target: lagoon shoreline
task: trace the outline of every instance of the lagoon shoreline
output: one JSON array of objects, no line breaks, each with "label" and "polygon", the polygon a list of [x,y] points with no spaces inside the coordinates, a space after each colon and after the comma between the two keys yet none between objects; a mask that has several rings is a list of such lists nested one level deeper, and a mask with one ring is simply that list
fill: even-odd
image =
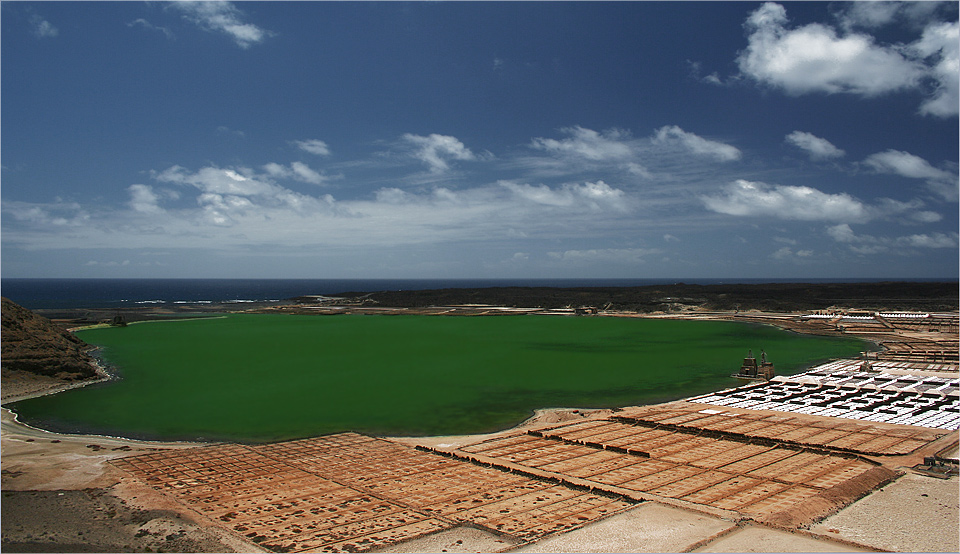
[{"label": "lagoon shoreline", "polygon": [[[126,438],[53,433],[18,423],[14,414],[4,407],[2,427],[4,522],[3,544],[5,551],[82,551],[94,544],[124,551],[167,548],[186,552],[267,551],[208,522],[195,512],[110,465],[110,461],[132,455],[203,446],[210,443],[140,441]],[[740,544],[739,551],[840,550],[872,550],[869,545],[855,539],[857,525],[869,526],[876,514],[865,512],[858,521],[854,514],[848,529],[769,531],[765,537],[767,550],[756,550],[757,545]],[[574,408],[541,409],[515,428],[483,435],[387,438],[404,445],[457,446],[540,425],[603,416],[611,410],[581,410]],[[735,320],[772,325],[798,332],[783,313],[690,312],[652,315],[666,318]],[[39,382],[8,388],[5,374],[3,404],[17,398],[59,392],[63,383]],[[589,534],[573,531],[557,536],[559,548],[593,551],[603,546],[589,540]],[[604,522],[616,532],[629,536],[639,522],[619,515]],[[51,530],[40,536],[41,527],[24,519],[23,510],[28,510]],[[943,500],[942,486],[922,494],[924,498]],[[415,551],[426,546],[396,544],[396,551]],[[704,542],[715,544],[730,533],[729,528]],[[100,530],[86,536],[90,542],[77,541],[91,525]],[[61,507],[65,496],[84,509]],[[672,512],[659,515],[666,521],[680,515]],[[956,502],[946,493],[953,514],[957,511]],[[644,317],[627,313],[608,313],[609,316]],[[929,481],[908,484],[913,488],[929,486]],[[956,489],[956,478],[942,484]],[[916,509],[935,509],[932,504],[925,504]],[[108,378],[102,373],[96,382]]]}]

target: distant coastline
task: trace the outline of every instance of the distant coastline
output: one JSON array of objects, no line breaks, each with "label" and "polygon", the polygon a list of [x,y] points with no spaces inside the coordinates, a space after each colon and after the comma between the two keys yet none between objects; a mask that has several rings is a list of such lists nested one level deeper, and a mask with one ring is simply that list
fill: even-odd
[{"label": "distant coastline", "polygon": [[908,285],[940,283],[952,286],[956,297],[958,278],[868,279],[798,279],[740,278],[706,279],[662,278],[651,279],[625,278],[594,279],[590,278],[514,279],[87,279],[3,278],[0,282],[4,296],[31,310],[86,309],[116,309],[125,310],[158,307],[174,308],[222,306],[241,309],[250,304],[279,304],[304,295],[336,295],[346,293],[411,293],[430,290],[477,290],[516,288],[529,289],[602,289],[673,286],[681,284],[693,286],[744,286],[768,288],[774,293],[784,285],[802,283],[816,286],[891,283],[901,283]]}]

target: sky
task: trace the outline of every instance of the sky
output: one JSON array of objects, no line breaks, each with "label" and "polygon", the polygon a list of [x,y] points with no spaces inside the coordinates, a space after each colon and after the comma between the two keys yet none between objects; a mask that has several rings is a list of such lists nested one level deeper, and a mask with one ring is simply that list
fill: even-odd
[{"label": "sky", "polygon": [[958,96],[960,65],[957,2],[1,2],[0,10],[0,273],[3,277],[368,278],[793,278],[958,278]]}]

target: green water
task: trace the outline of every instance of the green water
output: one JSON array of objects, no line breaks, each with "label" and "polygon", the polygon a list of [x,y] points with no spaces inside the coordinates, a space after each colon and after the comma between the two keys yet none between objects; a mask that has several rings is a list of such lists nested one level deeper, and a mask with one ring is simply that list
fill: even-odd
[{"label": "green water", "polygon": [[78,333],[87,342],[101,346],[104,359],[122,374],[120,380],[17,403],[12,406],[23,421],[51,429],[147,438],[222,440],[253,442],[281,440],[345,431],[393,435],[477,434],[509,427],[528,417],[534,409],[548,407],[613,407],[666,401],[738,385],[732,377],[749,348],[758,356],[764,348],[781,374],[798,371],[817,360],[855,356],[868,345],[858,340],[797,335],[771,327],[723,322],[594,317],[502,316],[495,317],[231,315],[225,318],[136,324],[127,327],[90,330]]}]

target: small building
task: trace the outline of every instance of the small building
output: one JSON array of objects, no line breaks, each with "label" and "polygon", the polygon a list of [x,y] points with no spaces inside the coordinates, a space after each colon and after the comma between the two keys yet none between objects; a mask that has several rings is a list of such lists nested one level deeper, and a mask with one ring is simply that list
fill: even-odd
[{"label": "small building", "polygon": [[748,355],[744,360],[738,373],[731,375],[735,378],[749,380],[769,380],[775,376],[774,364],[768,360],[764,351],[761,352],[761,357],[759,365],[757,359],[753,356],[752,350],[748,350]]}]

